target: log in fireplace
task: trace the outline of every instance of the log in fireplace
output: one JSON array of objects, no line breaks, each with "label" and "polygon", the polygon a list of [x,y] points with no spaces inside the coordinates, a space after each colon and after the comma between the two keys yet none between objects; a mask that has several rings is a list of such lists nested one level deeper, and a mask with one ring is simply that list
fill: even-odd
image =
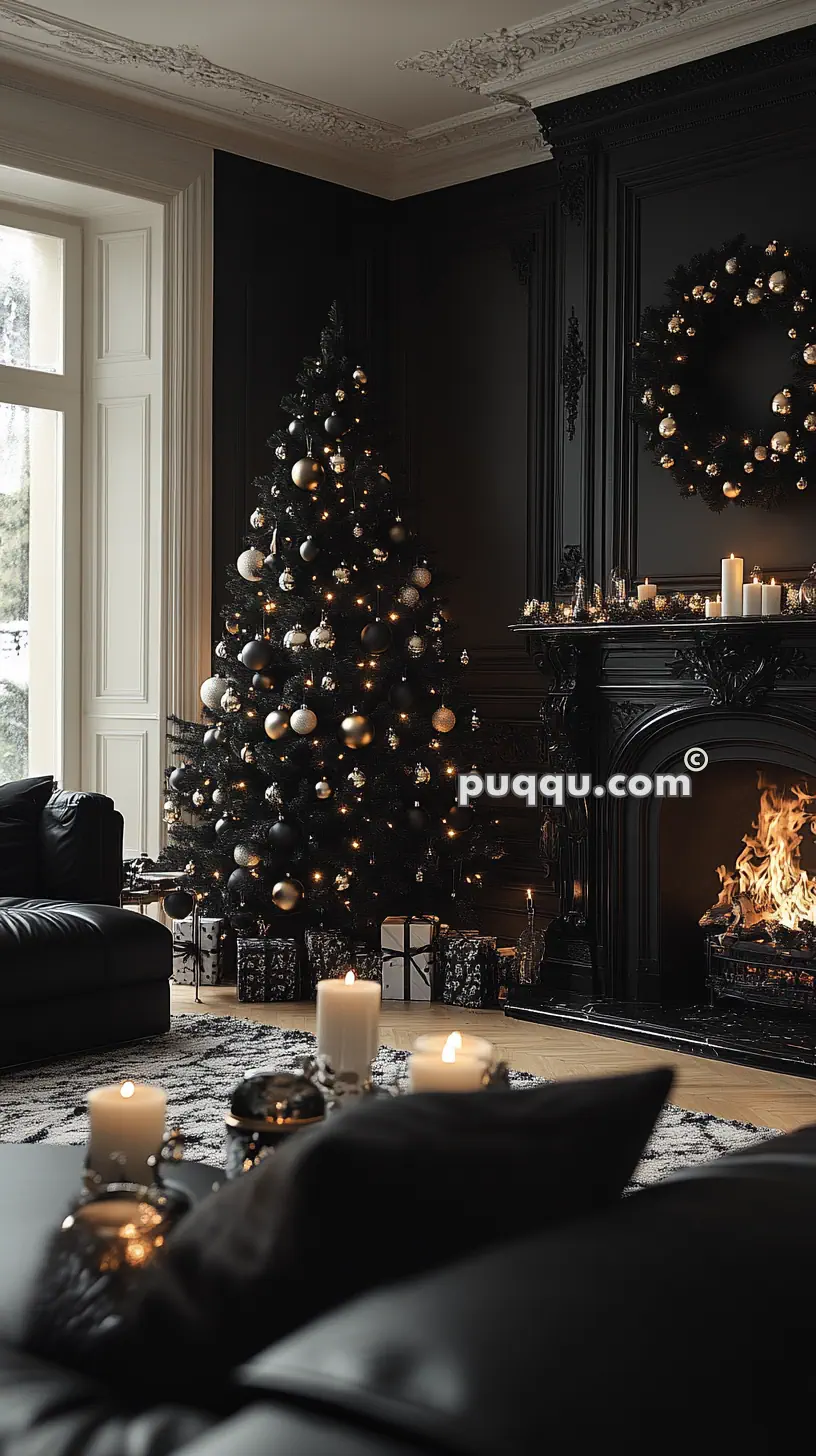
[{"label": "log in fireplace", "polygon": [[[816,1076],[816,879],[803,860],[816,854],[813,830],[816,786],[816,620],[803,616],[688,622],[519,624],[547,681],[541,713],[548,770],[589,774],[598,785],[615,775],[678,773],[689,750],[703,748],[708,766],[693,778],[691,799],[598,795],[545,807],[541,849],[558,890],[559,912],[547,929],[547,952],[537,985],[519,988],[507,1005],[508,1014]],[[787,837],[783,853],[767,834],[781,827]]]}]

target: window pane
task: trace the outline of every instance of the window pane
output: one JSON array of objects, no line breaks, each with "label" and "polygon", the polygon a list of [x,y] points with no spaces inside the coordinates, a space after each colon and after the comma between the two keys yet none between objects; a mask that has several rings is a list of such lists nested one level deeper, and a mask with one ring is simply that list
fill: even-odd
[{"label": "window pane", "polygon": [[14,227],[0,226],[0,364],[55,373],[63,371],[63,239]]},{"label": "window pane", "polygon": [[[36,759],[42,756],[43,743],[52,742],[57,704],[55,659],[57,594],[56,529],[61,497],[62,415],[58,412],[0,402],[0,782],[26,776],[32,748]],[[40,523],[30,546],[29,517]]]}]

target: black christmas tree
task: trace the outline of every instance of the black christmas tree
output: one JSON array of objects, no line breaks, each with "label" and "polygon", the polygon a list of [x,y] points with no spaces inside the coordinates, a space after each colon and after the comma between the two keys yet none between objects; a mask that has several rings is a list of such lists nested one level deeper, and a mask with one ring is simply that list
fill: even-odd
[{"label": "black christmas tree", "polygon": [[369,934],[387,914],[436,913],[455,924],[470,914],[488,862],[500,855],[489,821],[456,804],[456,774],[473,766],[479,722],[458,685],[467,650],[451,656],[446,639],[450,630],[435,573],[401,518],[396,495],[369,422],[366,372],[346,359],[343,332],[335,306],[321,337],[319,357],[303,361],[294,393],[281,402],[291,420],[269,442],[276,460],[270,474],[255,481],[259,498],[235,569],[229,572],[230,597],[215,651],[215,672],[202,686],[203,724],[173,720],[170,740],[179,761],[169,770],[165,813],[170,839],[161,861],[186,871],[205,913],[230,915],[292,922],[294,911],[309,923]]}]

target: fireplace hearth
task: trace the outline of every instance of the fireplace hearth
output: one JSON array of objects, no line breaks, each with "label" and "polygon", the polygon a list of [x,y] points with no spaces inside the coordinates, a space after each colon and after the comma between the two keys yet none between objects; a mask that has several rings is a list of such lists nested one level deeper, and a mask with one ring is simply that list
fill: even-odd
[{"label": "fireplace hearth", "polygon": [[[599,785],[616,773],[654,775],[680,772],[688,749],[704,748],[709,766],[692,777],[692,798],[591,796],[546,808],[541,842],[551,881],[557,886],[559,911],[547,929],[547,954],[537,986],[519,988],[509,1000],[507,1014],[816,1077],[816,874],[816,829],[816,733],[816,618],[708,620],[695,623],[520,625],[547,680],[541,714],[548,770],[587,774]],[[783,848],[767,836],[782,827]]]}]

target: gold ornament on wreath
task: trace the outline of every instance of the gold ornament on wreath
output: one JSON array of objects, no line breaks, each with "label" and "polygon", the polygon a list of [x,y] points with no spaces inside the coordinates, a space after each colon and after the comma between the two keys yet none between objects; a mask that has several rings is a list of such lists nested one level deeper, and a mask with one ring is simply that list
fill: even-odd
[{"label": "gold ornament on wreath", "polygon": [[[711,510],[720,511],[732,502],[772,508],[809,485],[806,447],[816,430],[816,304],[816,256],[788,247],[782,239],[754,244],[738,238],[679,267],[667,286],[667,304],[645,310],[635,348],[631,385],[634,418],[642,428],[656,465],[673,476],[684,497],[700,495]],[[766,323],[769,333],[784,330],[790,359],[781,378],[768,380],[767,411],[754,420],[724,418],[710,357],[731,351],[736,362],[744,348],[742,325],[745,316]],[[739,308],[745,301],[753,307],[748,314]]]}]

